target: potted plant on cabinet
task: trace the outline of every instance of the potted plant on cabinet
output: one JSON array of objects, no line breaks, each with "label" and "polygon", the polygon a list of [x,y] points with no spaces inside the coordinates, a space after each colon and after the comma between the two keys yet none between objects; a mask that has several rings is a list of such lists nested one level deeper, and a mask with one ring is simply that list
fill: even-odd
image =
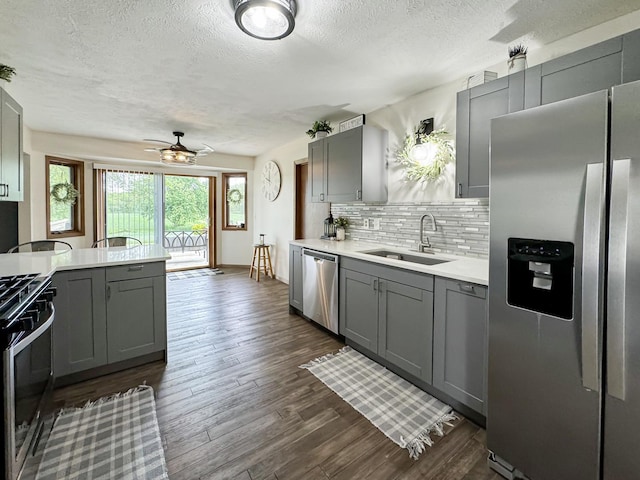
[{"label": "potted plant on cabinet", "polygon": [[328,121],[324,120],[318,120],[320,121],[315,121],[311,129],[306,132],[311,138],[318,138],[325,137],[334,130],[333,129]]},{"label": "potted plant on cabinet", "polygon": [[527,49],[524,45],[520,44],[508,48],[509,55],[508,66],[509,73],[514,73],[525,69],[527,65],[526,59]]},{"label": "potted plant on cabinet", "polygon": [[15,68],[8,66],[9,65],[0,64],[0,86],[4,86],[5,83],[7,83],[11,82],[12,77],[16,74]]},{"label": "potted plant on cabinet", "polygon": [[343,217],[337,217],[339,218],[335,219],[334,224],[336,228],[336,240],[345,240],[346,236],[346,231],[345,233],[346,228],[349,224],[349,220],[347,218]]}]

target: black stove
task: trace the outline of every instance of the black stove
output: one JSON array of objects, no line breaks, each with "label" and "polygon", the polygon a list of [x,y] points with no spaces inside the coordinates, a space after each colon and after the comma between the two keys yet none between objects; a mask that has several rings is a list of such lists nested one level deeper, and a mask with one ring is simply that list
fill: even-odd
[{"label": "black stove", "polygon": [[19,337],[35,329],[40,322],[41,313],[46,310],[48,302],[52,300],[55,295],[55,288],[51,286],[51,278],[43,277],[38,274],[0,276],[0,347],[5,348]]},{"label": "black stove", "polygon": [[52,341],[52,327],[55,316],[55,308],[52,302],[57,290],[51,286],[51,276],[37,274],[0,276],[0,373],[3,378],[3,391],[0,399],[0,480],[16,480],[27,458],[35,454],[44,425],[45,414],[48,410],[53,382]]}]

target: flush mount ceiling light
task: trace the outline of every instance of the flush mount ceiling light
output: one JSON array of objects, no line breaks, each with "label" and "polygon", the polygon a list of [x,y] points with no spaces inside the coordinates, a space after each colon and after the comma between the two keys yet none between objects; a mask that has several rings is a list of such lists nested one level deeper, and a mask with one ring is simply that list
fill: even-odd
[{"label": "flush mount ceiling light", "polygon": [[191,150],[180,143],[180,138],[184,136],[184,133],[179,131],[174,131],[173,134],[176,138],[176,144],[160,140],[146,139],[144,141],[163,143],[170,145],[169,147],[159,148],[148,148],[144,151],[155,151],[160,152],[162,164],[195,165],[197,156],[204,156],[214,151],[213,148],[205,144],[205,148],[198,150]]},{"label": "flush mount ceiling light", "polygon": [[234,0],[235,18],[237,25],[247,34],[253,37],[264,40],[275,40],[283,38],[287,36],[293,31],[295,24],[295,18],[297,7],[295,0]]}]

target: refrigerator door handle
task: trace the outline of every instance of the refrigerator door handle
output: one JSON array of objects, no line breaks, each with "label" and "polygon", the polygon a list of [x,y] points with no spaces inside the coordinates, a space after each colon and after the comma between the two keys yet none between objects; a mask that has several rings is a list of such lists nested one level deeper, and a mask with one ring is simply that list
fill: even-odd
[{"label": "refrigerator door handle", "polygon": [[607,305],[607,386],[608,394],[621,400],[625,400],[626,354],[625,333],[626,314],[627,266],[627,241],[628,219],[629,187],[631,159],[613,160],[612,171],[610,212]]},{"label": "refrigerator door handle", "polygon": [[583,387],[597,392],[600,388],[599,361],[599,346],[600,264],[602,222],[604,205],[603,184],[603,171],[604,167],[602,163],[587,164],[584,206],[584,222],[582,252],[582,290],[581,294],[582,308],[582,381]]}]

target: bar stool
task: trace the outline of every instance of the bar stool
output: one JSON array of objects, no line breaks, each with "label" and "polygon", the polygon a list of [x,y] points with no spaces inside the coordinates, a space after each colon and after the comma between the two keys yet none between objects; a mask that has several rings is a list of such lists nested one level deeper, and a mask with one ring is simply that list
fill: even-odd
[{"label": "bar stool", "polygon": [[253,272],[256,271],[256,279],[259,283],[261,271],[266,275],[274,278],[270,253],[270,245],[262,244],[254,244],[253,256],[250,271],[250,278],[253,278]]}]

